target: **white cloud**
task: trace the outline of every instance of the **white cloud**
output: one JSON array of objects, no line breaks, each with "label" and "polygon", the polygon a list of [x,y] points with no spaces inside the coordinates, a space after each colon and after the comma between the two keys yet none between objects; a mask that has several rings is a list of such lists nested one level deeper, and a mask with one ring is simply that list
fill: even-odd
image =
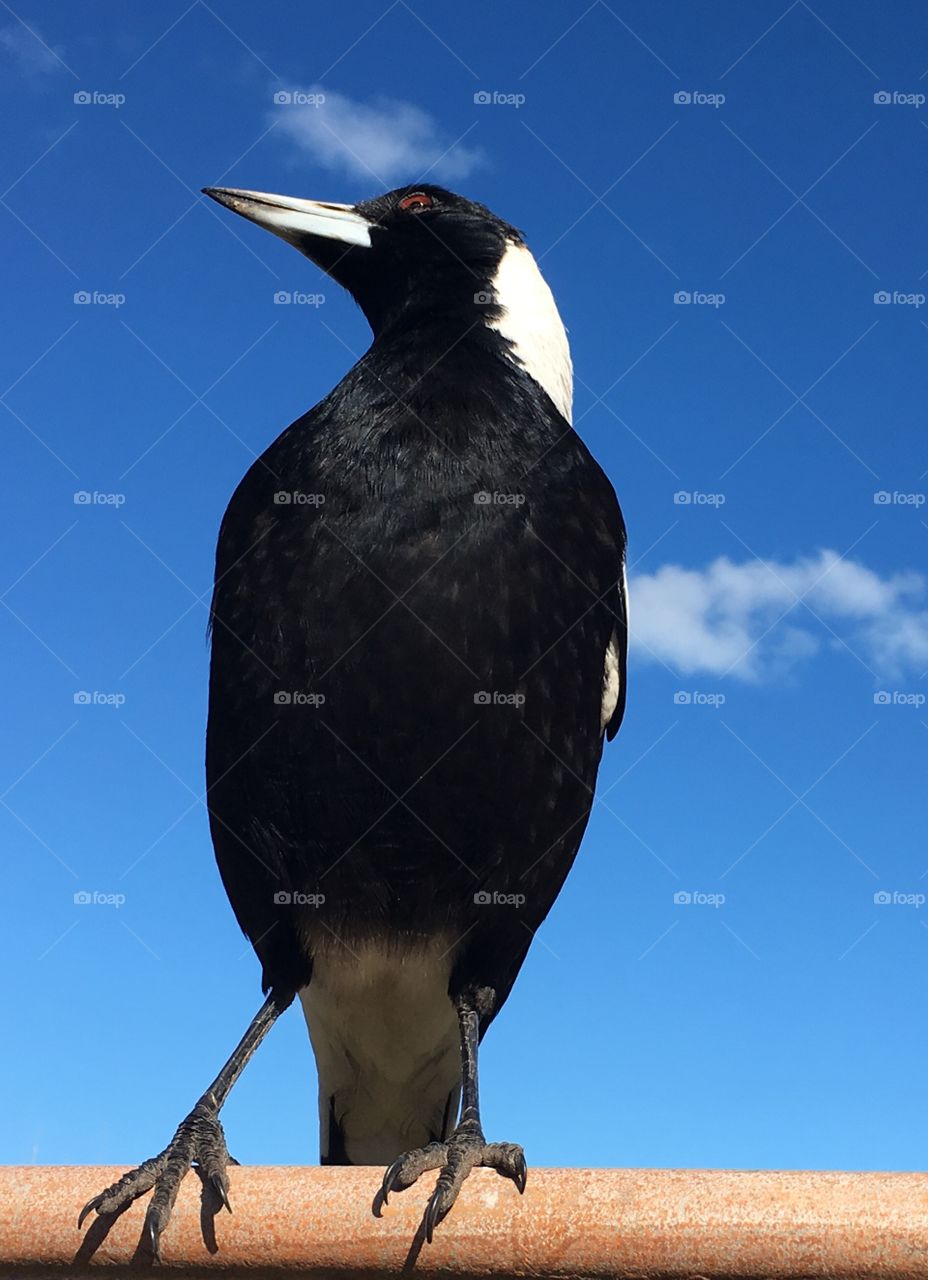
[{"label": "white cloud", "polygon": [[[785,672],[824,647],[844,648],[842,641],[880,676],[920,675],[928,666],[928,604],[925,578],[911,570],[882,577],[861,563],[827,550],[789,563],[753,560],[736,563],[723,556],[699,570],[670,564],[634,578],[631,587],[632,642],[639,660],[661,661],[680,674],[729,675],[740,680],[756,682]],[[796,601],[800,596],[810,608]]]},{"label": "white cloud", "polygon": [[[273,117],[278,133],[284,134],[304,153],[326,169],[386,184],[418,181],[427,173],[434,180],[451,182],[468,177],[484,160],[479,148],[465,147],[444,136],[434,119],[419,107],[408,102],[381,97],[364,102],[314,86],[307,91],[289,88],[276,93]],[[323,99],[317,106],[304,100],[315,96]],[[280,103],[287,94],[293,101]]]},{"label": "white cloud", "polygon": [[0,49],[17,64],[21,72],[31,75],[43,75],[61,70],[65,66],[57,51],[45,44],[38,32],[34,32],[19,24],[0,27]]}]

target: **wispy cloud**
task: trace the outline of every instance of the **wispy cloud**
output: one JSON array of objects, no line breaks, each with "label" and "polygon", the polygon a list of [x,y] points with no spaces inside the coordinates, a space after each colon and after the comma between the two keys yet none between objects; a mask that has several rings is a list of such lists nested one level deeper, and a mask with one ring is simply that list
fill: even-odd
[{"label": "wispy cloud", "polygon": [[65,64],[61,56],[60,50],[55,50],[46,43],[36,29],[30,29],[19,23],[0,27],[0,51],[15,63],[20,72],[30,76],[40,77],[65,69]]},{"label": "wispy cloud", "polygon": [[328,170],[387,184],[418,181],[426,176],[451,182],[468,177],[483,161],[483,151],[446,135],[431,115],[410,102],[381,97],[365,102],[315,86],[307,90],[285,89],[276,91],[273,118],[279,132],[296,144],[300,152]]},{"label": "wispy cloud", "polygon": [[631,622],[638,660],[661,660],[681,674],[724,674],[754,683],[783,673],[825,647],[843,648],[842,641],[881,677],[923,672],[928,666],[928,597],[924,576],[909,570],[884,577],[860,563],[824,549],[815,555],[790,562],[752,560],[736,563],[722,556],[700,570],[669,564],[633,580]]}]

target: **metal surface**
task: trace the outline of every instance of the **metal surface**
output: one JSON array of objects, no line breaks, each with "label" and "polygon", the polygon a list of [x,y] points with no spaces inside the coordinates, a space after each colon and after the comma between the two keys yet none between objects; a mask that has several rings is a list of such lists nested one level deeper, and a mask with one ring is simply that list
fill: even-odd
[{"label": "metal surface", "polygon": [[[230,1172],[233,1215],[220,1211],[193,1171],[185,1180],[163,1242],[164,1270],[175,1276],[340,1277],[401,1273],[452,1277],[612,1277],[735,1278],[880,1277],[928,1279],[928,1174],[634,1170],[531,1170],[525,1196],[491,1170],[475,1170],[430,1247],[416,1233],[434,1177],[393,1198],[378,1218],[371,1210],[383,1171],[369,1168],[232,1168]],[[71,1280],[114,1268],[146,1269],[151,1262],[139,1242],[147,1195],[113,1224],[98,1220],[78,1233],[76,1215],[84,1201],[124,1171],[112,1168],[10,1167],[0,1169],[0,1277],[67,1276]]]}]

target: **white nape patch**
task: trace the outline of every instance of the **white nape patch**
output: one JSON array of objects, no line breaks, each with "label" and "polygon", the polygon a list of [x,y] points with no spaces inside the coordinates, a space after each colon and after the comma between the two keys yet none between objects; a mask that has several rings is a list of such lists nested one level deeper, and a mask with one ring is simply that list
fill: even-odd
[{"label": "white nape patch", "polygon": [[458,1018],[447,993],[453,952],[446,939],[433,945],[373,944],[350,951],[338,943],[315,954],[312,982],[299,993],[318,1066],[321,1150],[324,1157],[330,1153],[329,1119],[331,1098],[340,1123],[347,1157],[354,1164],[390,1164],[402,1151],[425,1145],[441,1131],[449,1095],[455,1094],[450,1122],[455,1123],[461,1069]]},{"label": "white nape patch", "polygon": [[615,711],[620,696],[620,675],[618,641],[614,632],[606,650],[603,680],[603,691],[601,707],[601,730],[605,730]]},{"label": "white nape patch", "polygon": [[572,423],[572,366],[567,336],[552,294],[531,253],[524,245],[508,244],[491,284],[497,303],[503,310],[502,318],[487,322],[512,343],[513,357],[546,392],[565,419]]}]

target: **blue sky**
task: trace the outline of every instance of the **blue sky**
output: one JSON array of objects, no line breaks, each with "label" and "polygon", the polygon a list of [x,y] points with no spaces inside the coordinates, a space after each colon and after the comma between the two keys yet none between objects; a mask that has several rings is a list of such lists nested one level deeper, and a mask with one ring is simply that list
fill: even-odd
[{"label": "blue sky", "polygon": [[[925,987],[928,970],[926,491],[928,44],[924,7],[848,2],[489,4],[461,6],[192,3],[69,6],[20,2],[0,7],[6,334],[0,359],[5,452],[0,617],[7,675],[0,769],[5,1024],[15,1029],[0,1065],[5,1111],[0,1158],[13,1163],[134,1163],[160,1149],[235,1042],[260,1000],[257,964],[228,907],[213,863],[201,793],[207,666],[205,632],[215,534],[228,497],[254,455],[337,382],[369,340],[355,306],[289,247],[198,197],[202,185],[233,185],[350,202],[430,172],[525,228],[570,330],[576,373],[576,424],[616,484],[630,530],[633,638],[627,722],[603,761],[599,796],[580,858],[484,1048],[482,1087],[487,1135],[524,1143],[530,1165],[923,1168],[928,1160]],[[243,1163],[309,1163],[317,1160],[314,1066],[301,1014],[289,1012],[249,1068],[224,1112],[230,1148]]]}]

